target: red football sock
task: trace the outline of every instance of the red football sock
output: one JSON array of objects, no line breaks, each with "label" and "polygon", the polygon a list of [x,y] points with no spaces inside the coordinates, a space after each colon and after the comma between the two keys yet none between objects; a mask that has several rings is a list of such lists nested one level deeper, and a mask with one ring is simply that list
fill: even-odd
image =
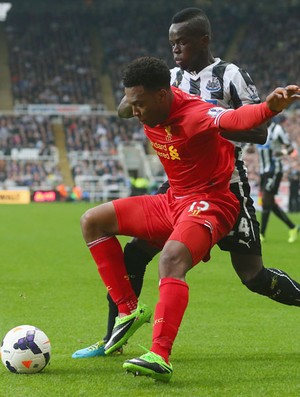
[{"label": "red football sock", "polygon": [[123,251],[119,242],[115,236],[110,237],[104,237],[87,244],[94,259],[97,265],[99,273],[111,297],[117,306],[119,313],[130,314],[137,306],[137,298],[132,288],[125,268]]},{"label": "red football sock", "polygon": [[168,364],[169,357],[175,339],[188,303],[189,293],[187,283],[178,279],[170,278],[162,278],[160,284],[160,298],[155,310],[152,343],[151,351],[163,357]]}]

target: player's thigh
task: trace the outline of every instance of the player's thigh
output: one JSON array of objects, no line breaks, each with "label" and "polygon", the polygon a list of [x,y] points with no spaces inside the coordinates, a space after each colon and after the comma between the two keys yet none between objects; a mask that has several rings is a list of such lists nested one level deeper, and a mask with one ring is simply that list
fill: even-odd
[{"label": "player's thigh", "polygon": [[165,242],[173,230],[173,226],[170,220],[171,218],[165,195],[158,195],[150,196],[146,195],[144,196],[130,197],[113,201],[114,207],[116,212],[118,223],[118,234],[136,237],[143,240],[149,240],[155,243]]},{"label": "player's thigh", "polygon": [[[161,256],[161,261],[173,263],[177,266],[187,271],[202,260],[206,261],[209,259],[209,255],[212,244],[212,237],[210,228],[204,225],[200,220],[192,221],[184,221],[179,223],[175,228],[164,247]],[[172,241],[181,243],[181,245],[172,245]],[[186,248],[183,250],[182,244]],[[189,255],[185,254],[189,251]]]}]

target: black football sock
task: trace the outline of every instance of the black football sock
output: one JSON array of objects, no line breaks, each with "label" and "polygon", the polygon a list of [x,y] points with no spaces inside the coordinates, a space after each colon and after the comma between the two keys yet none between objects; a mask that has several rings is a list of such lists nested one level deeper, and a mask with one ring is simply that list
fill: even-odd
[{"label": "black football sock", "polygon": [[[125,264],[130,280],[132,286],[135,293],[138,298],[142,288],[145,271],[147,264],[152,260],[153,256],[147,253],[143,250],[139,248],[134,240],[126,244],[124,250],[124,258]],[[110,338],[115,321],[116,316],[118,315],[118,311],[117,307],[111,298],[109,294],[107,294],[107,298],[109,303],[108,308],[109,308],[107,328],[107,333],[103,340],[108,341]]]},{"label": "black football sock", "polygon": [[124,252],[124,258],[125,264],[131,283],[133,289],[137,297],[139,297],[142,288],[145,271],[148,264],[152,259],[154,257],[154,253],[150,254],[142,249],[138,246],[135,240],[133,240],[125,245]]},{"label": "black football sock", "polygon": [[253,292],[269,297],[271,299],[283,304],[296,306],[300,306],[300,284],[292,279],[284,272],[278,269],[272,268],[263,268],[252,280],[242,283],[249,289]]},{"label": "black football sock", "polygon": [[115,319],[118,315],[118,309],[116,305],[109,294],[107,294],[108,306],[108,313],[107,328],[107,332],[104,338],[102,339],[106,342],[110,339],[113,327],[114,327]]},{"label": "black football sock", "polygon": [[291,229],[295,227],[296,225],[291,221],[283,210],[275,203],[272,208],[272,210],[277,217],[281,220]]}]

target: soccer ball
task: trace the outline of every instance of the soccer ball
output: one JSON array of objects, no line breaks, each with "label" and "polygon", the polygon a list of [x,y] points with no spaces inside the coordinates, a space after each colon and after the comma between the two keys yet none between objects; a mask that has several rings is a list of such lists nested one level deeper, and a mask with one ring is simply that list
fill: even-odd
[{"label": "soccer ball", "polygon": [[40,372],[48,363],[50,359],[51,346],[48,338],[44,332],[38,328],[30,325],[21,325],[10,330],[5,336],[1,345],[0,356],[5,367],[11,372],[21,374],[30,374]]}]

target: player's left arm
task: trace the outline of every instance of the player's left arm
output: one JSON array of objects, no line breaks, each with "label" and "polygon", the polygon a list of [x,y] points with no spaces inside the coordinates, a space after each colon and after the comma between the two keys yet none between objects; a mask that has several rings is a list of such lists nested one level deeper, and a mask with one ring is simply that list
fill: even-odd
[{"label": "player's left arm", "polygon": [[[234,65],[228,74],[229,81],[225,82],[228,96],[230,97],[230,106],[235,109],[246,104],[256,104],[261,102],[255,85],[251,77],[248,72],[242,69],[237,69]],[[259,144],[264,144],[267,139],[267,124],[264,123],[259,126],[248,131],[228,132],[224,132],[220,135],[227,139],[239,142]]]}]

